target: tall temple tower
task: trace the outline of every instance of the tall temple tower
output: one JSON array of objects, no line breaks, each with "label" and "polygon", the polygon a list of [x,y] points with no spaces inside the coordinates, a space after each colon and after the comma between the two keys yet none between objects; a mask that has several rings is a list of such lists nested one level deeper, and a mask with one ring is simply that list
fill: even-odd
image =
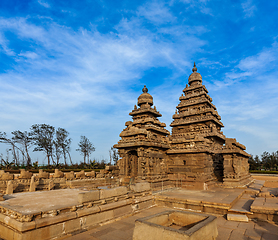
[{"label": "tall temple tower", "polygon": [[188,79],[189,86],[187,85],[183,92],[182,96],[179,98],[180,102],[177,108],[176,112],[173,116],[174,121],[171,123],[172,133],[170,140],[171,149],[167,151],[170,158],[169,173],[172,173],[171,178],[184,180],[188,188],[203,188],[204,184],[208,184],[217,179],[221,180],[223,173],[221,161],[223,161],[219,154],[225,141],[225,137],[221,131],[223,125],[220,117],[214,106],[206,88],[202,83],[202,77],[198,72],[194,62],[193,72]]},{"label": "tall temple tower", "polygon": [[206,88],[202,83],[202,77],[198,72],[194,62],[193,72],[188,79],[189,86],[187,85],[183,92],[182,96],[179,98],[180,102],[177,108],[176,112],[173,116],[172,129],[172,134],[170,137],[170,148],[167,152],[170,159],[168,169],[170,179],[180,179],[186,188],[201,189],[205,189],[210,185],[219,182],[229,187],[238,187],[250,182],[248,159],[250,155],[245,152],[245,147],[234,139],[226,138],[221,130],[223,126],[221,119],[210,97]]},{"label": "tall temple tower", "polygon": [[157,111],[155,105],[153,108],[153,97],[148,93],[148,89],[144,85],[143,92],[138,98],[138,108],[136,104],[133,110],[128,114],[132,116],[132,120],[125,123],[126,128],[120,133],[121,140],[114,147],[118,149],[121,158],[118,163],[120,171],[120,175],[128,178],[143,179],[150,180],[167,178],[166,150],[170,148],[167,139],[167,135],[170,135],[169,131],[165,129],[166,124],[159,121],[157,118],[163,116]]}]

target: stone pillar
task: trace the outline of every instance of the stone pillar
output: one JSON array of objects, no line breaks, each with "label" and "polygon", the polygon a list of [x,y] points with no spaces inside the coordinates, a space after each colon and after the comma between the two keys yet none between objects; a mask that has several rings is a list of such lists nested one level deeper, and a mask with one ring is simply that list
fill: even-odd
[{"label": "stone pillar", "polygon": [[139,148],[137,152],[138,157],[137,161],[137,165],[138,169],[137,176],[141,177],[143,174],[142,170],[142,166],[141,163],[143,162],[144,158],[144,150],[143,148]]},{"label": "stone pillar", "polygon": [[48,186],[48,190],[53,190],[54,188],[54,184],[53,180],[50,180]]},{"label": "stone pillar", "polygon": [[29,191],[32,192],[34,192],[36,189],[35,180],[33,175],[31,178]]},{"label": "stone pillar", "polygon": [[7,185],[6,194],[13,194],[13,181],[8,181]]}]

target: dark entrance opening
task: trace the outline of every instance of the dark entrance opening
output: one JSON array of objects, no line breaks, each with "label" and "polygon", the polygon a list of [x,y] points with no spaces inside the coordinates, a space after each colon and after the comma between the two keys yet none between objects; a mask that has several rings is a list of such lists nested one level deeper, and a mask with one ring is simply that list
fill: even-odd
[{"label": "dark entrance opening", "polygon": [[128,164],[127,175],[131,177],[137,177],[138,173],[138,156],[137,151],[133,150],[128,153]]}]

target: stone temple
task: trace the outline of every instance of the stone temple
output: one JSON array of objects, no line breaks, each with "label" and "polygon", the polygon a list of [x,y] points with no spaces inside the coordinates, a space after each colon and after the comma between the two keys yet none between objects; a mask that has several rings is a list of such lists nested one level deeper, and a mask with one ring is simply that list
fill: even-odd
[{"label": "stone temple", "polygon": [[166,124],[160,122],[158,118],[162,116],[153,105],[153,97],[148,93],[148,89],[144,85],[143,92],[138,98],[138,102],[130,113],[133,121],[126,122],[126,127],[120,134],[121,140],[114,147],[118,149],[121,158],[118,163],[120,174],[126,181],[135,180],[146,180],[154,184],[169,184],[171,185],[179,183],[182,187],[190,189],[207,189],[212,186],[237,187],[242,187],[251,182],[249,171],[248,159],[250,155],[245,152],[245,146],[237,142],[236,139],[226,137],[220,129],[224,126],[218,113],[206,88],[202,83],[202,77],[198,71],[194,62],[193,72],[189,77],[186,85],[180,98],[180,102],[177,107],[171,124],[172,130],[171,134],[165,129]]}]

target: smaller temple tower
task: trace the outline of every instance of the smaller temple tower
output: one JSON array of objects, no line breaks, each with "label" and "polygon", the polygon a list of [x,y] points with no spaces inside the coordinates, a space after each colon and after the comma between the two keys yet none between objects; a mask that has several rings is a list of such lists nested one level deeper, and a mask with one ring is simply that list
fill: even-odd
[{"label": "smaller temple tower", "polygon": [[138,98],[138,107],[136,104],[133,110],[128,114],[132,116],[132,120],[125,123],[126,128],[120,133],[121,140],[113,146],[118,149],[121,158],[118,163],[120,171],[120,176],[128,178],[142,179],[151,181],[157,179],[167,178],[166,150],[170,148],[166,137],[170,134],[168,130],[165,129],[166,124],[159,121],[157,118],[163,116],[157,111],[155,105],[153,108],[153,97],[148,93],[148,89],[144,85],[143,92]]}]

